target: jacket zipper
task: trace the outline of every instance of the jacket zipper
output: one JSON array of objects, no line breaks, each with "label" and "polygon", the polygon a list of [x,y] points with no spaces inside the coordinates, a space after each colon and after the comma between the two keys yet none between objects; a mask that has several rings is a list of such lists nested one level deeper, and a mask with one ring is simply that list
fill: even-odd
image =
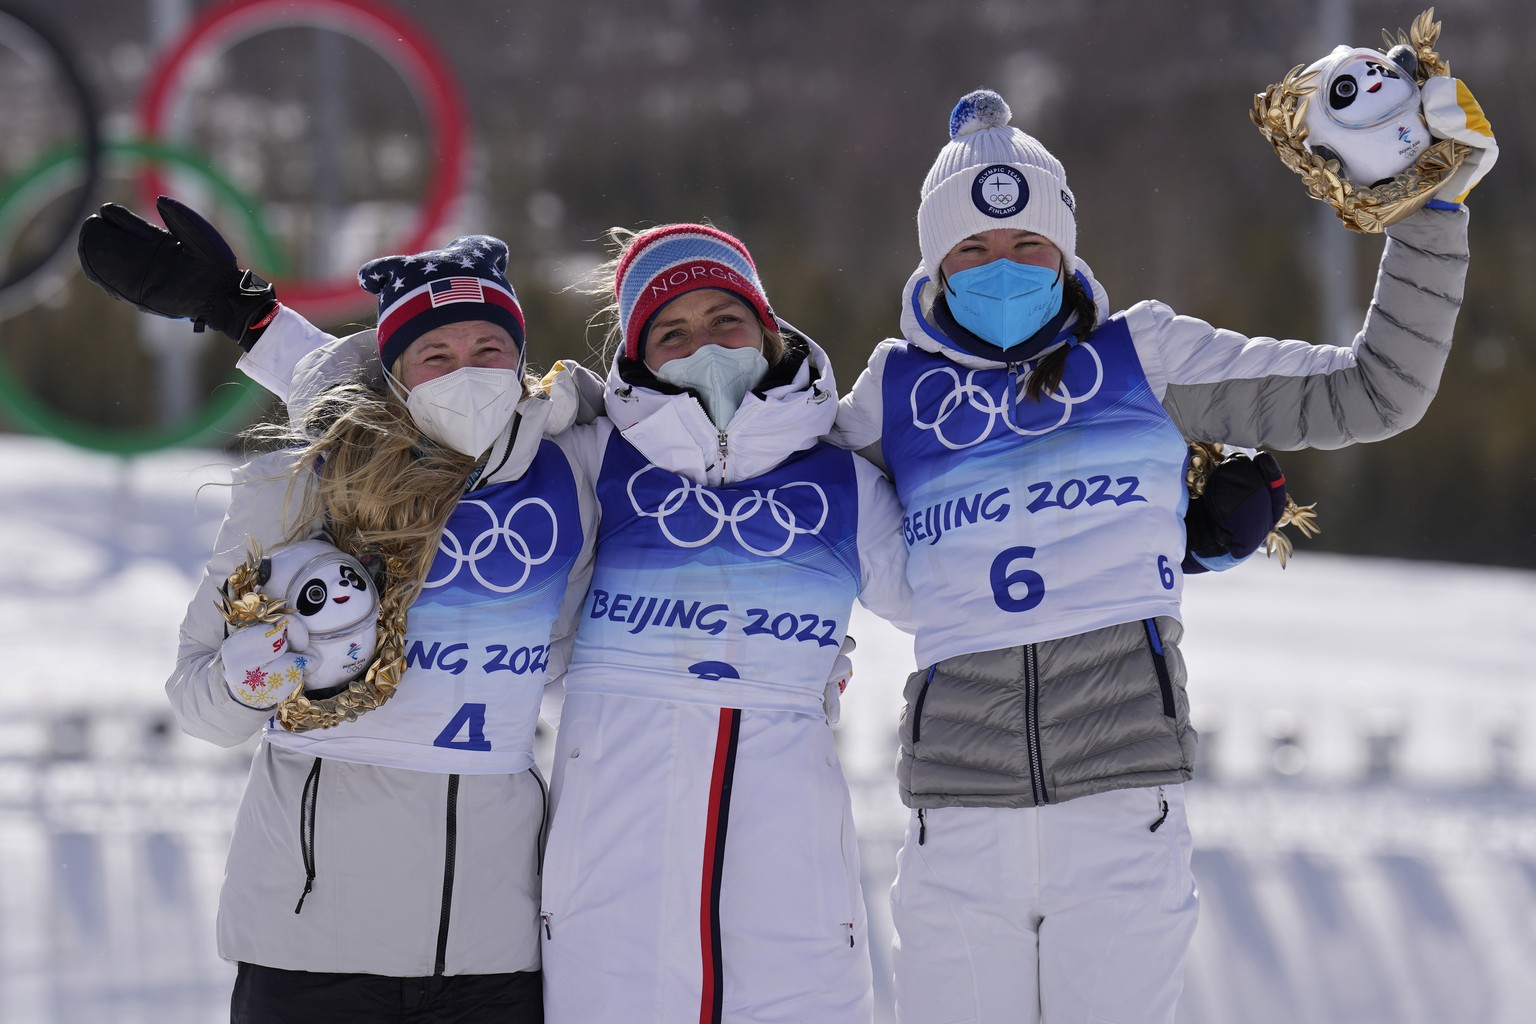
[{"label": "jacket zipper", "polygon": [[1008,362],[1009,384],[1010,422],[1018,426],[1018,417],[1019,367],[1026,364],[1015,362]]},{"label": "jacket zipper", "polygon": [[[913,706],[913,755],[916,756],[916,746],[920,738],[922,713],[925,699],[936,671],[936,664],[931,666]],[[926,838],[925,808],[918,808],[917,815],[919,824],[918,839],[918,845],[924,845]]]},{"label": "jacket zipper", "polygon": [[542,878],[542,869],[547,838],[548,810],[548,797],[546,785],[536,766],[528,770],[537,783],[541,794],[541,821],[538,836],[537,863],[537,874]]},{"label": "jacket zipper", "polygon": [[725,477],[727,454],[727,433],[723,430],[718,430],[717,447],[719,460],[720,480],[722,484],[726,482],[726,475]]},{"label": "jacket zipper", "polygon": [[314,833],[319,781],[322,759],[316,757],[302,787],[301,796],[300,834],[301,856],[306,875],[304,886],[294,910],[295,915],[300,913],[307,897],[312,890],[316,874]]},{"label": "jacket zipper", "polygon": [[1031,781],[1036,806],[1048,803],[1043,773],[1039,731],[1039,686],[1036,644],[1025,644],[1026,720],[1026,739],[1030,761]]},{"label": "jacket zipper", "polygon": [[446,951],[451,913],[453,883],[455,873],[457,802],[460,776],[452,773],[448,780],[446,808],[446,841],[441,913],[434,971],[434,976],[444,976],[446,967]]},{"label": "jacket zipper", "polygon": [[914,703],[913,712],[913,721],[912,738],[914,749],[920,739],[921,724],[924,702],[936,670],[936,665],[930,667],[927,677],[924,682]]},{"label": "jacket zipper", "polygon": [[1154,620],[1149,618],[1144,621],[1161,695],[1163,714],[1169,718],[1175,718],[1177,712],[1170,675],[1168,671],[1164,649]]}]

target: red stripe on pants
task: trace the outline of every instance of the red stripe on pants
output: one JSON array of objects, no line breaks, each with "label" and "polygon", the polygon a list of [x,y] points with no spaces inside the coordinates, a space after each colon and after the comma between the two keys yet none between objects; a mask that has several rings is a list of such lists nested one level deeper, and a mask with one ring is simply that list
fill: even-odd
[{"label": "red stripe on pants", "polygon": [[703,857],[700,914],[700,931],[702,963],[700,1013],[700,1024],[717,1024],[721,1019],[723,1002],[721,950],[719,928],[719,902],[736,742],[739,736],[739,709],[722,708],[720,715],[710,789]]}]

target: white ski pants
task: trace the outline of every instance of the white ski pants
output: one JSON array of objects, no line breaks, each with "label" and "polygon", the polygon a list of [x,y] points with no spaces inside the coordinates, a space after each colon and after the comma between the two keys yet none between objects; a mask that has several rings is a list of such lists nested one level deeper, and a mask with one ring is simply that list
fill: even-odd
[{"label": "white ski pants", "polygon": [[558,732],[551,796],[551,822],[543,875],[543,961],[546,1022],[555,1024],[869,1024],[873,1014],[872,975],[850,799],[831,730],[822,717],[763,710],[733,710],[614,695],[569,693]]},{"label": "white ski pants", "polygon": [[892,890],[894,982],[898,1022],[908,1024],[1171,1024],[1182,985],[1184,964],[1197,919],[1196,892],[1190,865],[1192,844],[1180,785],[1114,791],[1036,808],[945,807],[912,813]]}]

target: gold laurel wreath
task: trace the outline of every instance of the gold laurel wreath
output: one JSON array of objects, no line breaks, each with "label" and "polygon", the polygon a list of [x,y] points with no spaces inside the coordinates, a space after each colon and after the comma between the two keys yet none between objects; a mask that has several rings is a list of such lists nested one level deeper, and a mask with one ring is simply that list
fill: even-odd
[{"label": "gold laurel wreath", "polygon": [[[298,733],[357,720],[359,716],[384,704],[396,691],[405,668],[404,643],[407,611],[399,597],[400,587],[390,584],[406,578],[407,561],[386,556],[384,582],[380,586],[379,609],[376,627],[377,653],[366,672],[354,679],[340,694],[312,701],[299,690],[277,705],[277,721],[288,731]],[[235,629],[259,623],[273,624],[285,615],[296,613],[282,599],[266,596],[258,591],[261,554],[257,545],[251,543],[246,560],[228,576],[217,605],[222,615]]]},{"label": "gold laurel wreath", "polygon": [[[1302,74],[1304,65],[1296,65],[1282,80],[1256,95],[1250,117],[1287,167],[1301,176],[1310,196],[1329,204],[1347,227],[1359,233],[1377,233],[1420,209],[1463,163],[1471,148],[1464,144],[1443,138],[1427,148],[1412,165],[1388,181],[1374,186],[1361,186],[1340,176],[1340,164],[1308,150],[1303,144],[1308,132],[1303,120],[1307,105],[1317,87],[1317,72]],[[1400,30],[1395,38],[1385,30],[1382,35],[1387,49],[1400,44],[1411,45],[1418,62],[1417,82],[1421,87],[1428,78],[1449,74],[1449,66],[1434,50],[1442,25],[1433,20],[1434,8],[1430,6],[1415,19],[1407,35]]]},{"label": "gold laurel wreath", "polygon": [[[1281,532],[1285,527],[1292,526],[1305,538],[1314,537],[1321,532],[1314,503],[1300,507],[1288,490],[1282,515],[1264,541],[1266,556],[1277,557],[1283,570],[1294,551],[1294,544],[1288,536]],[[1209,442],[1189,442],[1189,463],[1186,473],[1186,484],[1191,498],[1201,497],[1218,464],[1227,458],[1222,444]]]}]

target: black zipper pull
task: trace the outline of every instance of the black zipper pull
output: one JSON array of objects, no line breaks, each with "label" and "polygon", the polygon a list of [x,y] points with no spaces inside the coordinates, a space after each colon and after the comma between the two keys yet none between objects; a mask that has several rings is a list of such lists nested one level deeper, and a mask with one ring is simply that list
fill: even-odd
[{"label": "black zipper pull", "polygon": [[921,808],[917,810],[917,815],[919,822],[919,829],[918,844],[922,846],[925,842],[926,833],[925,810]]},{"label": "black zipper pull", "polygon": [[1168,816],[1169,810],[1169,806],[1167,802],[1162,789],[1160,787],[1158,794],[1161,810],[1161,814],[1150,826],[1149,831],[1156,832],[1160,826],[1164,823]]},{"label": "black zipper pull", "polygon": [[547,938],[552,940],[552,934],[550,926],[550,914],[546,912],[539,915]]},{"label": "black zipper pull", "polygon": [[304,887],[295,908],[294,913],[297,914],[301,913],[302,907],[308,894],[312,891],[313,876],[306,879]]}]

